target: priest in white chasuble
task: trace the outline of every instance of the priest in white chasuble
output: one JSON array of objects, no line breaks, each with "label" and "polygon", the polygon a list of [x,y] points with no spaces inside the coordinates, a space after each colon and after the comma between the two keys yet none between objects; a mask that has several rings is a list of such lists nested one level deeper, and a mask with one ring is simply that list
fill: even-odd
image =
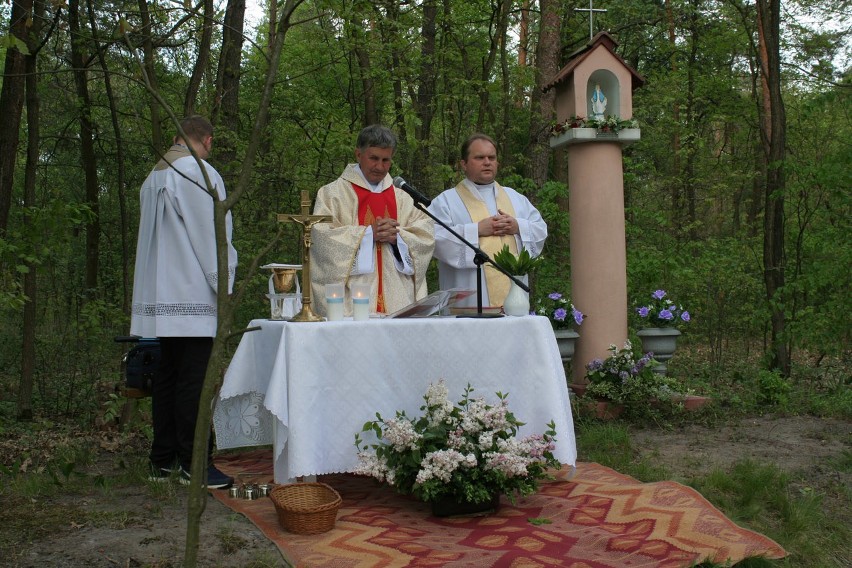
[{"label": "priest in white chasuble", "polygon": [[351,285],[363,283],[371,285],[370,313],[392,313],[427,295],[426,273],[434,248],[434,222],[424,213],[416,208],[412,199],[401,189],[395,188],[389,172],[397,143],[396,136],[387,127],[372,125],[363,129],[358,135],[355,152],[356,163],[349,164],[337,180],[319,189],[313,211],[314,215],[331,215],[332,223],[318,223],[312,228],[311,267],[311,289],[318,314],[327,315],[325,287],[330,284],[345,283],[345,315],[352,315]]},{"label": "priest in white chasuble", "polygon": [[[458,185],[443,192],[431,202],[430,212],[471,243],[477,246],[491,258],[506,244],[514,255],[525,248],[533,258],[541,254],[548,232],[546,223],[528,198],[511,188],[501,186],[496,180],[498,166],[496,144],[489,136],[477,132],[462,144],[460,165],[465,177]],[[475,290],[477,286],[474,252],[441,226],[435,225],[435,256],[438,260],[440,289],[461,288]],[[483,306],[501,307],[512,283],[507,277],[487,263],[482,268],[482,290]],[[459,305],[469,307],[477,305],[475,295],[462,301]]]}]

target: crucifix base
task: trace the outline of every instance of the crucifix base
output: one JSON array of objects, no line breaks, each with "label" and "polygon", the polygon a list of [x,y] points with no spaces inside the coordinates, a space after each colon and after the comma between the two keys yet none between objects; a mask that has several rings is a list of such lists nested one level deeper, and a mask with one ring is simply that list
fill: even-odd
[{"label": "crucifix base", "polygon": [[303,251],[302,253],[303,259],[302,282],[302,310],[291,318],[290,322],[317,322],[326,321],[324,317],[315,314],[311,308],[312,298],[311,289],[310,266],[311,230],[313,224],[332,221],[331,215],[310,215],[310,199],[307,191],[301,191],[301,214],[278,214],[278,222],[293,222],[299,224],[302,228]]},{"label": "crucifix base", "polygon": [[305,305],[304,302],[301,311],[288,320],[292,322],[317,322],[326,321],[326,318],[318,315],[313,312],[309,305]]}]

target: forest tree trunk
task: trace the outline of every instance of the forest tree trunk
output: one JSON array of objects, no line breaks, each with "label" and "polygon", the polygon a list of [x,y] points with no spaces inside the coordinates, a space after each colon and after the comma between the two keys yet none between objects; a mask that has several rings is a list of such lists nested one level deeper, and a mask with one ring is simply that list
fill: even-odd
[{"label": "forest tree trunk", "polygon": [[[241,62],[246,5],[245,0],[228,0],[223,28],[222,50],[217,71],[215,109],[211,121],[216,125],[218,134],[215,155],[221,167],[226,186],[234,179],[234,170],[238,168],[236,164],[237,148],[237,138],[239,130],[239,98],[240,94]],[[207,44],[204,48],[209,52],[211,45]]]},{"label": "forest tree trunk", "polygon": [[[155,53],[153,38],[153,29],[150,14],[146,0],[138,0],[143,36],[142,47],[145,72],[153,90],[159,89],[157,76],[154,63]],[[148,101],[151,125],[151,148],[155,160],[159,160],[165,150],[160,114],[161,106],[152,94]]]},{"label": "forest tree trunk", "polygon": [[[0,236],[6,233],[12,198],[15,166],[17,162],[17,152],[19,141],[19,131],[25,93],[25,81],[24,76],[25,66],[24,53],[16,47],[7,47],[0,98],[0,134],[0,207]],[[22,46],[26,44],[28,34],[27,23],[30,18],[33,7],[33,0],[13,0],[9,30],[9,36],[21,42]]]},{"label": "forest tree trunk", "polygon": [[81,160],[84,176],[86,203],[92,213],[86,224],[85,283],[85,291],[88,298],[96,294],[98,278],[100,223],[97,166],[94,144],[94,131],[91,115],[91,101],[88,88],[88,78],[83,50],[85,43],[79,20],[79,0],[70,0],[68,13],[69,29],[72,37],[71,46],[71,58],[79,111]]},{"label": "forest tree trunk", "polygon": [[486,115],[489,114],[490,105],[488,88],[499,48],[508,28],[508,18],[513,0],[500,0],[492,5],[493,10],[490,15],[488,36],[490,40],[487,56],[482,60],[479,90],[479,108],[475,127],[478,131],[482,130]]},{"label": "forest tree trunk", "polygon": [[548,174],[551,152],[549,145],[550,133],[549,125],[554,120],[555,104],[555,88],[542,93],[543,87],[552,80],[559,69],[561,22],[558,2],[554,0],[540,0],[541,15],[539,36],[535,54],[535,86],[531,97],[530,142],[530,152],[528,176],[540,187],[548,180]]},{"label": "forest tree trunk", "polygon": [[777,370],[784,376],[790,376],[790,356],[787,342],[784,303],[781,295],[785,282],[784,212],[785,180],[784,168],[786,136],[786,115],[781,93],[780,60],[780,21],[781,15],[780,0],[756,0],[757,12],[760,69],[763,97],[761,129],[766,161],[766,178],[764,204],[764,245],[763,250],[764,280],[771,316],[770,369]]},{"label": "forest tree trunk", "polygon": [[[44,4],[43,0],[37,0],[33,7],[34,11],[33,26],[27,42],[29,53],[25,58],[27,125],[27,152],[24,185],[24,224],[29,225],[29,210],[36,205],[36,181],[39,156],[40,132],[40,100],[38,92],[37,54]],[[32,397],[36,362],[37,292],[37,263],[27,260],[25,264],[28,270],[23,277],[23,292],[26,297],[23,309],[23,321],[21,363],[21,373],[17,403],[17,420],[33,420]]]},{"label": "forest tree trunk", "polygon": [[[195,114],[195,108],[198,91],[200,86],[210,58],[210,48],[212,37],[214,9],[213,0],[204,0],[202,20],[202,31],[200,40],[197,51],[198,55],[192,71],[185,95],[184,104],[184,116],[189,116]],[[225,50],[225,44],[223,38],[223,53]],[[227,34],[227,25],[225,31]]]},{"label": "forest tree trunk", "polygon": [[428,179],[426,171],[430,162],[430,147],[431,127],[434,114],[434,101],[436,78],[435,52],[436,46],[436,30],[437,4],[436,0],[425,0],[422,5],[423,13],[423,21],[421,33],[422,45],[421,43],[419,82],[414,108],[419,120],[415,128],[416,159],[411,162],[411,183],[425,189]]}]

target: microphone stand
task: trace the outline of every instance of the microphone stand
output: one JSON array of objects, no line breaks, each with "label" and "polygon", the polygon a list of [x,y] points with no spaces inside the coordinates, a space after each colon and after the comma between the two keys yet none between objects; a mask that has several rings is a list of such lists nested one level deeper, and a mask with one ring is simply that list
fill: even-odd
[{"label": "microphone stand", "polygon": [[428,216],[445,229],[474,252],[474,262],[477,272],[477,287],[476,292],[477,306],[477,310],[476,314],[462,314],[455,317],[503,317],[503,314],[482,313],[482,265],[487,262],[509,278],[523,290],[529,293],[529,287],[523,282],[496,263],[483,251],[460,235],[443,221],[439,219],[426,208],[426,204],[419,198],[412,197],[416,208]]}]

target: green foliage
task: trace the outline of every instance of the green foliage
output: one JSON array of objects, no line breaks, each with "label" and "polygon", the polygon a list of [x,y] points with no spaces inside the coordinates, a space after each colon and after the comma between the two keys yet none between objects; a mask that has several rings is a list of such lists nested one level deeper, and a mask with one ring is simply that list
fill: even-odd
[{"label": "green foliage", "polygon": [[0,45],[7,50],[10,49],[14,49],[18,51],[23,55],[30,55],[30,52],[25,41],[19,38],[10,32],[9,34],[0,35]]},{"label": "green foliage", "polygon": [[783,407],[788,404],[791,387],[789,380],[784,378],[779,372],[762,369],[758,372],[756,381],[759,393],[759,403],[767,405],[775,405]]},{"label": "green foliage", "polygon": [[6,267],[0,268],[0,310],[20,310],[26,302],[26,298],[23,292],[23,285],[19,275],[27,269],[24,265],[19,265],[20,272],[8,270]]},{"label": "green foliage", "polygon": [[550,131],[556,135],[571,128],[594,128],[600,131],[613,132],[617,132],[626,128],[638,128],[638,122],[633,119],[628,119],[624,120],[617,116],[613,115],[608,115],[601,119],[580,117],[575,115],[560,123],[555,124]]},{"label": "green foliage", "polygon": [[132,405],[133,410],[127,423],[122,425],[124,429],[129,429],[141,435],[144,439],[149,441],[153,440],[153,428],[151,418],[151,405],[152,401],[150,397],[139,399],[130,399],[111,391],[102,405],[100,422],[107,425],[118,425],[120,420],[124,413],[125,408],[128,404]]},{"label": "green foliage", "polygon": [[495,263],[514,276],[521,276],[526,275],[535,270],[541,264],[542,260],[540,256],[533,258],[527,249],[522,249],[517,256],[510,252],[508,245],[504,245],[502,249],[495,254],[493,259]]},{"label": "green foliage", "polygon": [[[715,239],[683,245],[664,239],[648,240],[628,248],[628,298],[647,298],[648,290],[665,289],[669,296],[678,298],[678,303],[688,307],[691,315],[698,315],[690,327],[690,338],[704,342],[710,348],[714,364],[720,365],[733,355],[727,351],[732,341],[760,337],[764,331],[763,324],[767,315],[767,305],[760,278],[759,253],[755,251],[759,244],[745,239]],[[634,313],[634,323],[639,323]]]},{"label": "green foliage", "polygon": [[115,393],[110,393],[107,400],[103,404],[103,419],[105,423],[115,423],[120,418],[122,409],[126,400],[125,398]]},{"label": "green foliage", "polygon": [[71,460],[67,462],[60,462],[55,467],[50,465],[46,466],[46,472],[48,473],[54,484],[60,487],[66,485],[73,476],[82,478],[86,475],[75,470],[77,464]]},{"label": "green foliage", "polygon": [[15,493],[29,497],[49,497],[82,483],[90,484],[102,482],[97,478],[81,471],[92,462],[94,451],[91,440],[74,435],[74,430],[63,425],[50,422],[37,422],[29,424],[25,429],[18,425],[12,426],[18,437],[29,442],[30,448],[23,451],[13,463],[4,464],[0,474],[0,480]]}]

